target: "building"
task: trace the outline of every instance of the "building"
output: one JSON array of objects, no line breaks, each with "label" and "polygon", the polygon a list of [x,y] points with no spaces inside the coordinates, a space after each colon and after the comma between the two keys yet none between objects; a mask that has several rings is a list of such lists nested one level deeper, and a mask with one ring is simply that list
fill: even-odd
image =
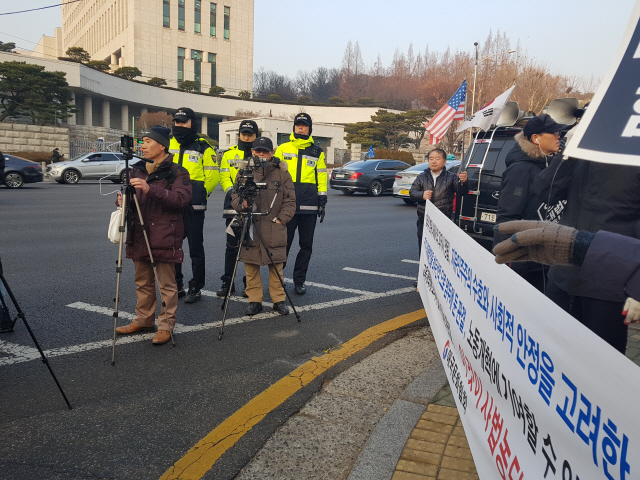
[{"label": "building", "polygon": [[[312,135],[314,140],[323,150],[326,156],[326,163],[330,164],[334,164],[334,149],[346,149],[344,138],[344,125],[339,125],[319,122],[314,119]],[[271,117],[260,117],[250,119],[255,121],[260,131],[260,135],[270,138],[276,147],[281,144],[288,142],[293,129],[293,121],[288,119],[275,118]],[[220,122],[219,127],[219,145],[220,151],[225,151],[233,145],[237,144],[239,137],[238,131],[240,124],[244,119],[238,120]]]},{"label": "building", "polygon": [[[70,47],[81,47],[90,53],[92,60],[106,60],[114,70],[122,66],[132,66],[141,69],[143,79],[158,77],[165,79],[169,87],[176,87],[184,80],[196,81],[202,91],[207,92],[211,86],[221,86],[230,94],[236,95],[243,90],[252,91],[253,71],[254,0],[240,0],[206,1],[200,0],[82,0],[62,4],[62,29],[60,35],[61,52],[65,52]],[[56,36],[42,38],[33,56],[51,58],[58,41]]]}]

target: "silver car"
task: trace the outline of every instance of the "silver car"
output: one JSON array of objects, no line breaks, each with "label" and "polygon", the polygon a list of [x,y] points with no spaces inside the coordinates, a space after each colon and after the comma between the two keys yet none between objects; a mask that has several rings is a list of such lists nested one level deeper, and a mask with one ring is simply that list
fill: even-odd
[{"label": "silver car", "polygon": [[81,155],[69,161],[56,163],[52,164],[47,167],[47,175],[58,182],[63,183],[76,184],[80,179],[89,180],[108,179],[115,183],[121,183],[124,177],[125,163],[121,153],[105,152],[94,152]]},{"label": "silver car", "polygon": [[[414,165],[401,172],[396,173],[393,188],[393,196],[402,199],[405,203],[411,205],[416,203],[409,198],[409,191],[414,181],[418,175],[429,168],[429,163],[427,162]],[[451,160],[446,162],[445,167],[447,171],[451,170],[456,171],[461,162],[457,160]]]}]

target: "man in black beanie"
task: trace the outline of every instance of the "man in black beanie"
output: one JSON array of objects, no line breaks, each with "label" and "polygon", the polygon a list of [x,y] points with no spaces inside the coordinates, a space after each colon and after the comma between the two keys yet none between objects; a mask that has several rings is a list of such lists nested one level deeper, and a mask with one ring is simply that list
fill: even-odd
[{"label": "man in black beanie", "polygon": [[[198,135],[198,127],[197,118],[193,110],[189,108],[180,108],[174,115],[173,122],[172,135],[169,152],[173,154],[173,162],[183,167],[189,172],[191,181],[193,194],[190,206],[184,216],[185,233],[188,240],[193,276],[188,285],[189,289],[186,294],[185,303],[195,303],[201,299],[201,290],[205,284],[205,258],[203,232],[205,213],[207,206],[207,199],[219,181],[219,171],[215,149],[205,138]],[[181,264],[176,263],[176,279],[180,297],[185,296],[184,283]]]},{"label": "man in black beanie", "polygon": [[[237,175],[239,162],[252,155],[252,143],[256,140],[259,130],[256,122],[249,120],[244,120],[240,123],[239,130],[239,139],[237,144],[230,147],[223,155],[220,164],[220,184],[225,192],[225,197],[223,211],[223,217],[227,226],[230,224],[236,212],[231,205],[231,191]],[[215,294],[220,297],[225,297],[231,287],[231,294],[235,293],[235,285],[231,285],[231,278],[237,254],[238,238],[227,233],[226,238],[224,273],[221,278],[222,282],[222,286]]]},{"label": "man in black beanie", "polygon": [[301,295],[306,294],[306,288],[304,284],[312,252],[313,240],[317,218],[320,217],[320,224],[324,220],[327,197],[327,171],[325,161],[325,154],[319,146],[315,144],[312,135],[312,119],[307,113],[299,113],[294,120],[293,132],[290,136],[290,141],[279,146],[274,155],[287,163],[289,171],[294,182],[297,208],[295,216],[287,225],[287,257],[294,239],[296,229],[298,229],[300,250],[296,258],[293,275],[294,285],[296,294]]}]

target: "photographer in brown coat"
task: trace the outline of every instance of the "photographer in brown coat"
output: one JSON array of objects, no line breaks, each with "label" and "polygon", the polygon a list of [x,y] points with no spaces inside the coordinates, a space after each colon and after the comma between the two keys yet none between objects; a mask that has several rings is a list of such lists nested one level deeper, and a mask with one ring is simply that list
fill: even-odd
[{"label": "photographer in brown coat", "polygon": [[[158,345],[168,342],[175,325],[178,295],[174,264],[182,263],[184,254],[182,248],[184,232],[183,217],[183,209],[191,202],[192,190],[188,171],[173,162],[173,156],[168,153],[170,129],[159,126],[155,126],[143,134],[142,150],[146,159],[153,162],[140,161],[132,166],[130,183],[135,189],[135,194],[139,204],[156,268],[160,291],[166,306],[158,319],[158,330],[153,340],[153,344]],[[115,329],[120,334],[130,334],[138,331],[153,329],[155,324],[156,294],[154,272],[135,203],[131,201],[130,206],[130,217],[127,224],[126,257],[134,260],[137,301],[136,317],[131,324]],[[119,193],[117,203],[120,204],[121,198]]]},{"label": "photographer in brown coat", "polygon": [[[286,260],[287,232],[286,224],[294,217],[296,209],[295,188],[286,163],[274,156],[273,144],[269,138],[259,137],[253,143],[251,152],[265,163],[264,168],[254,168],[254,179],[256,183],[266,183],[266,189],[259,191],[253,202],[253,207],[244,200],[242,204],[235,187],[232,196],[232,207],[237,211],[246,211],[252,208],[254,212],[267,213],[275,196],[275,201],[268,215],[253,215],[253,230],[259,230],[264,244],[256,232],[246,238],[244,243],[240,246],[240,261],[244,262],[247,282],[245,292],[248,296],[250,304],[245,313],[250,316],[262,312],[263,289],[260,274],[260,266],[269,265],[269,290],[274,310],[283,316],[290,312],[285,305],[286,295],[267,253],[267,248],[281,277],[284,264]],[[239,174],[236,178],[236,183],[242,184],[244,180]]]}]

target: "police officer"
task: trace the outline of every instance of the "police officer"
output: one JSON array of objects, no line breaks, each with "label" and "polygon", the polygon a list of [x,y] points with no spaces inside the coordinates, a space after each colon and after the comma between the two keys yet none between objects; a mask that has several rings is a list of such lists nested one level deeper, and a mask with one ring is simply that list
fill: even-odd
[{"label": "police officer", "polygon": [[296,213],[291,221],[287,223],[287,257],[293,241],[296,229],[298,229],[300,249],[295,262],[293,276],[295,291],[299,296],[306,293],[305,281],[308,267],[312,252],[313,240],[317,217],[323,222],[327,200],[327,172],[324,153],[320,147],[315,144],[312,135],[312,119],[307,113],[299,113],[294,120],[293,132],[290,136],[290,141],[279,146],[276,151],[275,156],[287,162],[290,174],[294,181],[296,200]]},{"label": "police officer", "polygon": [[[215,149],[203,138],[198,135],[198,125],[196,116],[193,110],[189,108],[180,108],[174,115],[172,133],[169,152],[174,154],[173,161],[186,169],[190,175],[193,193],[191,203],[184,216],[185,235],[188,241],[191,260],[193,277],[188,283],[188,290],[186,294],[185,303],[194,303],[200,300],[201,296],[200,290],[205,286],[205,255],[203,241],[203,229],[207,199],[219,181],[219,170],[217,162]],[[175,266],[179,297],[185,296],[184,283],[181,265],[176,262]]]},{"label": "police officer", "polygon": [[[253,120],[245,120],[240,123],[239,130],[239,140],[237,145],[234,145],[227,150],[222,157],[220,165],[220,183],[225,192],[225,197],[223,211],[223,216],[227,226],[231,223],[233,217],[236,213],[231,204],[231,193],[238,171],[238,163],[242,160],[252,155],[252,145],[258,134],[258,126]],[[231,287],[231,294],[235,293],[235,286],[230,283],[237,254],[238,238],[227,233],[226,239],[225,260],[224,273],[221,279],[223,283],[221,288],[215,294],[220,297],[225,297]]]}]

